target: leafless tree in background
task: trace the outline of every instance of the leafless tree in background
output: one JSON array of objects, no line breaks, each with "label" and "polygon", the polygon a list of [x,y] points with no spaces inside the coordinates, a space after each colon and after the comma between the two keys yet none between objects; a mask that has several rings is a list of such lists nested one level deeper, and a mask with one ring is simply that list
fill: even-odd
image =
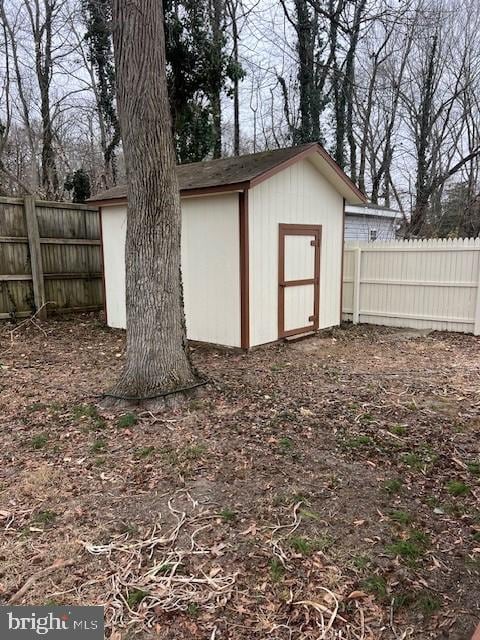
[{"label": "leafless tree in background", "polygon": [[[477,42],[480,25],[480,6],[476,0],[406,0],[398,4],[385,0],[197,0],[204,3],[211,22],[209,28],[231,57],[228,87],[215,83],[215,73],[205,89],[213,106],[214,157],[226,152],[235,154],[319,140],[374,202],[400,208],[405,216],[404,231],[410,235],[474,233],[480,192],[479,128],[480,116],[479,94],[480,52]],[[99,111],[99,97],[85,39],[85,26],[81,18],[81,0],[0,0],[2,27],[0,102],[2,132],[0,150],[1,189],[5,192],[35,192],[65,197],[63,186],[66,175],[80,166],[88,171],[94,192],[110,183],[105,157],[110,138]],[[123,155],[118,155],[121,180]]]}]

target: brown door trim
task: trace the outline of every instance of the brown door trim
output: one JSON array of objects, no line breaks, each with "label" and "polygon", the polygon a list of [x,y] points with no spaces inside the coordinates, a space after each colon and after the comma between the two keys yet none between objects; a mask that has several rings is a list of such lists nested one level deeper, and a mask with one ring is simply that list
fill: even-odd
[{"label": "brown door trim", "polygon": [[[322,225],[294,224],[285,224],[281,223],[279,226],[279,248],[278,271],[278,334],[280,339],[289,336],[318,330],[319,326],[320,261],[321,255]],[[285,236],[292,235],[314,236],[315,240],[314,244],[315,248],[314,257],[314,276],[312,279],[294,280],[289,281],[285,280]],[[314,306],[312,320],[313,324],[289,330],[285,330],[285,288],[293,286],[313,285],[314,287]]]}]

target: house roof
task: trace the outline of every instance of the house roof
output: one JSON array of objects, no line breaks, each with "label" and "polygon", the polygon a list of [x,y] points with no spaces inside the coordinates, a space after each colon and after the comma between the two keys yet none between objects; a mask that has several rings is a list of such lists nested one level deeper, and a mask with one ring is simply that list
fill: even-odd
[{"label": "house roof", "polygon": [[[241,190],[252,187],[293,163],[305,157],[313,158],[317,167],[331,182],[335,182],[336,186],[348,202],[361,203],[366,201],[365,197],[351,180],[320,145],[315,142],[299,146],[272,150],[240,156],[217,159],[181,165],[177,165],[177,173],[181,194],[185,196]],[[119,185],[92,197],[89,201],[100,205],[110,203],[125,201],[127,196],[127,185]]]},{"label": "house roof", "polygon": [[363,204],[346,205],[345,210],[346,215],[359,215],[373,217],[379,218],[377,217],[396,219],[401,217],[401,212],[399,211],[385,206],[372,203],[367,203]]}]

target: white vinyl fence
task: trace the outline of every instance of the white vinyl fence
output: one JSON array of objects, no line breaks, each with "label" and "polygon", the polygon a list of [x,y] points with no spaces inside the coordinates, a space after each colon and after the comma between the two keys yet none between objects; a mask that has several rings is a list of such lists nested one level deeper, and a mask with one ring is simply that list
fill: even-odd
[{"label": "white vinyl fence", "polygon": [[480,335],[480,238],[475,239],[421,240],[367,243],[369,244],[346,243],[344,257],[343,294],[343,319],[359,323],[462,332]]}]

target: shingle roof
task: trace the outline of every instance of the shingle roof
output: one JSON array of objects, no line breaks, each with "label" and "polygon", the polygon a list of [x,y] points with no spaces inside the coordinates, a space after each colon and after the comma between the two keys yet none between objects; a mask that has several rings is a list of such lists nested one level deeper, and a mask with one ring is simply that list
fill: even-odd
[{"label": "shingle roof", "polygon": [[[350,180],[326,153],[321,146],[316,143],[310,143],[299,146],[272,150],[235,157],[230,157],[187,164],[177,165],[177,173],[181,193],[202,189],[218,189],[238,186],[247,187],[252,181],[299,156],[318,150],[336,169],[349,184],[353,190],[359,191]],[[127,194],[126,185],[120,185],[91,197],[90,202],[98,202],[125,199]]]}]

